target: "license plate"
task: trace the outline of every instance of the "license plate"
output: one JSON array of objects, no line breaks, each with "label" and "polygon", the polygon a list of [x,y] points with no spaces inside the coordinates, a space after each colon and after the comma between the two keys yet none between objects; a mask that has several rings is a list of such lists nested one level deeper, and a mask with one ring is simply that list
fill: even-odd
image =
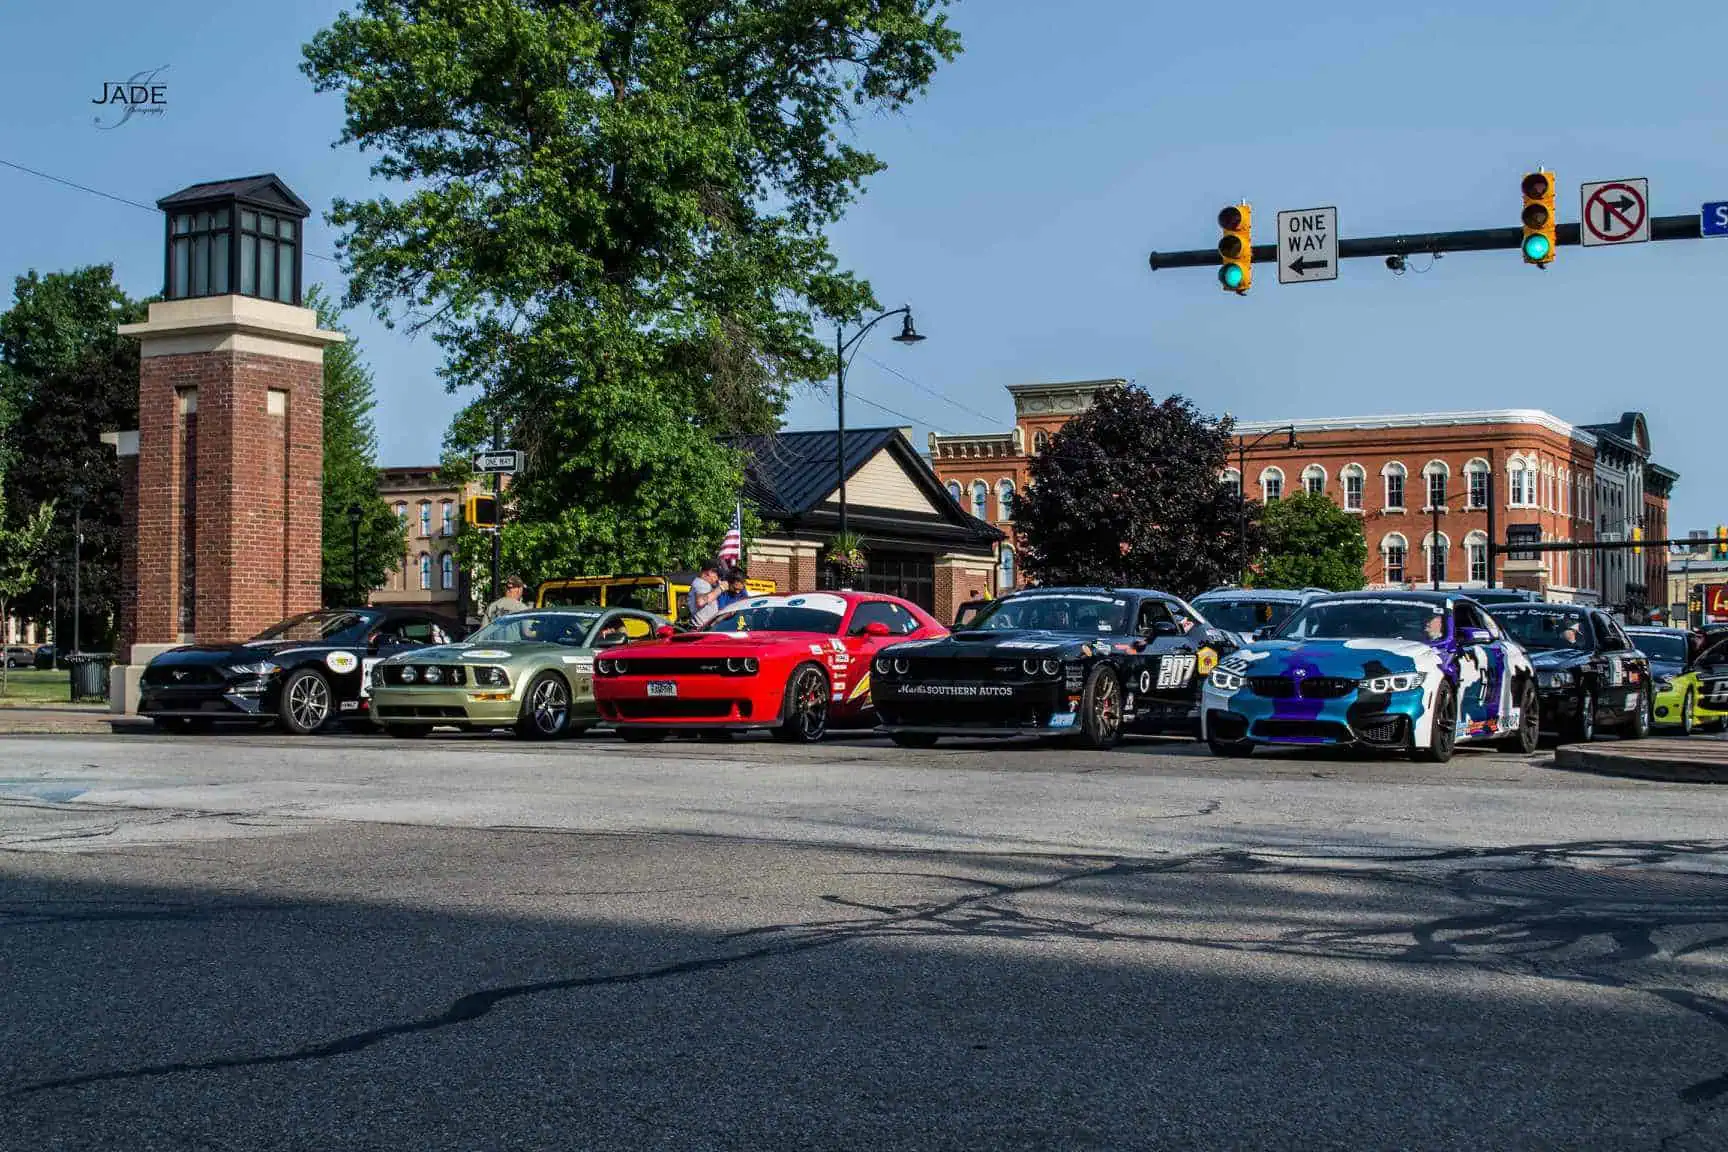
[{"label": "license plate", "polygon": [[1054,728],[1069,728],[1074,725],[1076,718],[1074,713],[1052,714],[1049,723],[1049,727]]},{"label": "license plate", "polygon": [[647,695],[651,697],[676,697],[678,694],[676,681],[650,681],[647,685]]}]

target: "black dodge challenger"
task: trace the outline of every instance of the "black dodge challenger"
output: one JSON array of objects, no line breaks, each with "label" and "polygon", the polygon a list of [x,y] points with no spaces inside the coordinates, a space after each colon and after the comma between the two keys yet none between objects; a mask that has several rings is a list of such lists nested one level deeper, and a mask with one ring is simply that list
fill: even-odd
[{"label": "black dodge challenger", "polygon": [[900,746],[931,747],[942,736],[993,737],[1032,736],[1069,738],[1091,748],[1109,748],[1125,733],[1187,729],[1195,723],[1199,685],[1235,643],[1181,600],[1165,593],[1143,589],[1039,588],[1021,591],[992,602],[964,628],[942,638],[896,644],[879,652],[872,665],[872,692],[882,729]]},{"label": "black dodge challenger", "polygon": [[372,665],[385,658],[428,644],[447,643],[461,638],[456,622],[419,608],[371,607],[317,611],[295,616],[242,643],[184,646],[160,654],[147,665],[141,677],[139,715],[150,717],[161,730],[201,731],[218,722],[273,722],[289,733],[309,734],[340,718],[362,719],[369,715],[368,678]]}]

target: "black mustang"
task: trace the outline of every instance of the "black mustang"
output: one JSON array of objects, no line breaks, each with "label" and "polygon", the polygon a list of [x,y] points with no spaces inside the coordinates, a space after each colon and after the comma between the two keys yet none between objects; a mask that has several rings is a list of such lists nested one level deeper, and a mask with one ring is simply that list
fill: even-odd
[{"label": "black mustang", "polygon": [[161,730],[200,731],[221,721],[276,721],[286,732],[308,735],[339,717],[365,718],[369,713],[368,673],[378,660],[428,644],[452,642],[460,637],[455,622],[419,608],[370,607],[319,611],[293,617],[242,643],[185,646],[162,653],[149,663],[142,674],[139,714],[150,717]]},{"label": "black mustang", "polygon": [[1234,643],[1182,601],[1164,593],[1139,589],[1039,588],[1017,592],[990,603],[966,628],[940,639],[899,643],[881,651],[872,664],[872,695],[882,727],[899,746],[929,747],[941,736],[1035,736],[1071,738],[1090,748],[1108,748],[1126,731],[1150,732],[1191,726],[1197,718],[1198,686]]},{"label": "black mustang", "polygon": [[1592,740],[1599,728],[1626,738],[1644,738],[1651,731],[1655,685],[1650,663],[1619,624],[1602,611],[1580,605],[1538,602],[1521,604],[1495,604],[1487,610],[1504,632],[1526,650],[1537,675],[1542,730],[1557,732],[1563,739],[1580,742]]}]

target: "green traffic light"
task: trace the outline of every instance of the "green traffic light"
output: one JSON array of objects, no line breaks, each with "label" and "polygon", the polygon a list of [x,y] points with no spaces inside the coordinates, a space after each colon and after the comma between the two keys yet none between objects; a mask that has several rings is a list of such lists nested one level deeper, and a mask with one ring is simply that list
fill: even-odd
[{"label": "green traffic light", "polygon": [[1225,288],[1233,290],[1240,288],[1244,279],[1243,269],[1238,265],[1230,264],[1222,267],[1219,273],[1220,282]]},{"label": "green traffic light", "polygon": [[1523,251],[1526,258],[1539,261],[1548,258],[1551,252],[1551,244],[1547,237],[1541,234],[1535,234],[1526,238],[1523,245]]}]

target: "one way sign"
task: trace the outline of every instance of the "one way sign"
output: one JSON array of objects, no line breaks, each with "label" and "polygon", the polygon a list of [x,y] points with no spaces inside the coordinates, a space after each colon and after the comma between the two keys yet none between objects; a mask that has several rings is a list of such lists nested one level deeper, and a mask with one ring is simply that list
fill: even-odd
[{"label": "one way sign", "polygon": [[1277,214],[1278,279],[1281,284],[1334,280],[1338,274],[1338,245],[1337,212],[1335,206],[1297,211],[1282,211]]}]

